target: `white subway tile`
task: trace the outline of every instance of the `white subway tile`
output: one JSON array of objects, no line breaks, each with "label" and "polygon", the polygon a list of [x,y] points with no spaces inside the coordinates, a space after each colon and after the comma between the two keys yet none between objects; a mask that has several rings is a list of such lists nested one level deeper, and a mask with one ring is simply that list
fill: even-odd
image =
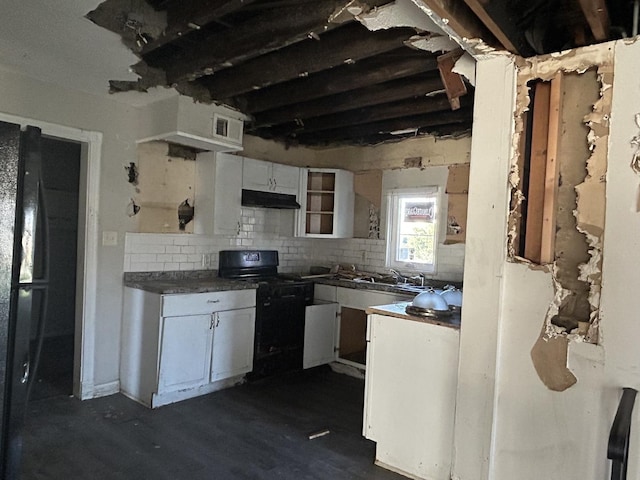
[{"label": "white subway tile", "polygon": [[133,254],[132,253],[131,258],[132,263],[142,263],[155,262],[156,260],[157,255],[155,254]]},{"label": "white subway tile", "polygon": [[140,262],[132,262],[131,265],[131,269],[130,271],[134,272],[151,271],[148,263]]}]

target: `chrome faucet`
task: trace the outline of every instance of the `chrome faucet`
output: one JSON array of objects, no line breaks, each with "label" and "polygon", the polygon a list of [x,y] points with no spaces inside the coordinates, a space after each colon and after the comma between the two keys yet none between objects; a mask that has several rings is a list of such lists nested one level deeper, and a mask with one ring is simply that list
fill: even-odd
[{"label": "chrome faucet", "polygon": [[389,271],[394,277],[396,277],[398,283],[402,282],[403,283],[407,283],[407,277],[406,277],[399,272],[391,268]]}]

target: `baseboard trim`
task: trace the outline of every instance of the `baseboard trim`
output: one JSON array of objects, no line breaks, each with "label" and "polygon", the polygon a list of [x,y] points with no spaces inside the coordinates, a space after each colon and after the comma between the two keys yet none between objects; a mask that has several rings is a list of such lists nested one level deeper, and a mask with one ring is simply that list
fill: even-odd
[{"label": "baseboard trim", "polygon": [[117,379],[117,381],[109,382],[104,384],[96,385],[88,385],[83,383],[80,390],[81,392],[81,400],[85,400],[107,396],[120,392],[120,383]]}]

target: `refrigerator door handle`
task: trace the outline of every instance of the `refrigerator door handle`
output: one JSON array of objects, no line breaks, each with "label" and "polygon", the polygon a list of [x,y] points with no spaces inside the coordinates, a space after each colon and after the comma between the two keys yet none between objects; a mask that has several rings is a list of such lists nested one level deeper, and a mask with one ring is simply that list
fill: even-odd
[{"label": "refrigerator door handle", "polygon": [[23,385],[24,384],[28,383],[29,379],[30,371],[30,361],[27,359],[23,364],[23,373],[20,381]]}]

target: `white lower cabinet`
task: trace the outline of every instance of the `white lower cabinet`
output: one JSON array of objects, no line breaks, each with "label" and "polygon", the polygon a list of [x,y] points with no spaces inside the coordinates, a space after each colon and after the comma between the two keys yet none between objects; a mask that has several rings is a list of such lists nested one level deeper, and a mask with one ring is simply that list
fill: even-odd
[{"label": "white lower cabinet", "polygon": [[120,375],[121,390],[126,395],[152,408],[208,393],[237,383],[243,375],[252,370],[255,323],[255,290],[245,290],[177,295],[162,295],[132,288],[125,288],[125,294]]},{"label": "white lower cabinet", "polygon": [[314,304],[306,307],[305,314],[304,350],[303,361],[303,367],[305,369],[329,363],[335,360],[335,355],[337,312],[338,303],[322,302],[316,300]]},{"label": "white lower cabinet", "polygon": [[167,392],[195,388],[209,383],[209,376],[211,361],[211,341],[213,334],[211,327],[211,315],[190,315],[192,316],[169,317],[162,318],[161,346],[159,356],[158,395]]},{"label": "white lower cabinet", "polygon": [[363,436],[376,442],[376,464],[415,479],[449,480],[451,476],[453,433],[457,380],[459,341],[459,330],[422,322],[375,314],[368,317],[368,330],[367,365],[365,381],[365,403],[363,423]]},{"label": "white lower cabinet", "polygon": [[255,308],[244,309],[220,312],[216,314],[212,348],[210,381],[217,381],[244,374],[252,371],[254,341],[255,319]]}]

